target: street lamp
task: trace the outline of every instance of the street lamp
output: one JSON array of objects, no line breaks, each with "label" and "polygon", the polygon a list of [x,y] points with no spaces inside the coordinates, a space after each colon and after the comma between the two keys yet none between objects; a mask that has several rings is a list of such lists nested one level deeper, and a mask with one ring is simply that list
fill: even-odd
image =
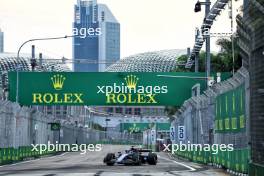
[{"label": "street lamp", "polygon": [[200,12],[201,10],[201,4],[198,0],[197,3],[195,5],[194,11],[196,12]]},{"label": "street lamp", "polygon": [[[211,70],[211,63],[210,46],[210,35],[206,35],[205,37],[206,43],[206,69],[207,77],[207,81],[209,81],[210,74]],[[201,10],[201,5],[205,5],[205,20],[209,20],[207,19],[206,18],[210,12],[210,7],[211,3],[210,0],[206,0],[205,2],[201,2],[198,0],[196,4],[195,5],[194,11],[196,12],[200,12]],[[204,32],[203,30],[202,33]]]},{"label": "street lamp", "polygon": [[[19,99],[19,89],[18,91],[19,85],[19,73],[18,73],[19,71],[18,70],[20,67],[18,63],[20,55],[20,52],[23,46],[28,43],[30,42],[37,41],[52,40],[67,39],[65,38],[79,37],[74,35],[70,36],[64,35],[66,36],[61,37],[57,37],[43,38],[37,38],[28,40],[23,43],[22,44],[19,48],[17,52],[17,63],[16,67],[17,75],[17,79],[16,90],[17,88],[16,95],[16,103],[18,103]],[[33,66],[36,65],[35,61],[31,60],[31,63]]]},{"label": "street lamp", "polygon": [[19,48],[17,54],[17,59],[19,59],[20,52],[23,46],[28,43],[30,42],[37,41],[52,40],[67,39],[65,38],[79,37],[74,35],[70,36],[64,35],[66,36],[61,37],[57,37],[43,38],[37,38],[28,40],[23,43],[22,44]]},{"label": "street lamp", "polygon": [[[201,11],[201,6],[204,5],[206,6],[206,17],[207,15],[210,11],[210,7],[211,3],[210,0],[206,0],[205,2],[201,2],[198,0],[196,4],[195,5],[194,12],[196,12],[196,13]],[[209,11],[208,9],[209,7]]]},{"label": "street lamp", "polygon": [[16,103],[18,103],[19,99],[19,70],[22,68],[21,65],[17,64],[16,69],[17,78],[16,85]]}]

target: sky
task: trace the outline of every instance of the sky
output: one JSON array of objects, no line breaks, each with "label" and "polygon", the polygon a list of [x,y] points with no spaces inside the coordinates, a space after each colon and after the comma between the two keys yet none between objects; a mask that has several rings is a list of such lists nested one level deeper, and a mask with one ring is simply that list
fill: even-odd
[{"label": "sky", "polygon": [[[143,52],[167,49],[185,49],[188,47],[193,47],[194,43],[195,27],[200,27],[202,23],[204,15],[204,6],[202,12],[196,13],[193,11],[196,0],[117,0],[98,0],[98,3],[102,3],[107,5],[119,22],[121,26],[121,56],[122,58],[130,55]],[[72,31],[73,13],[73,8],[78,0],[0,0],[0,27],[5,34],[5,52],[16,52],[21,44],[26,40],[34,38],[53,37],[71,35]],[[61,39],[63,40],[42,41],[29,44],[24,47],[21,52],[30,53],[31,49],[31,44],[35,44],[37,53],[41,52],[45,55],[56,58],[66,57],[67,58],[72,58],[72,39]],[[230,32],[230,20],[226,9],[214,24],[211,32]],[[212,38],[211,45],[212,51],[218,52],[219,48],[215,44],[216,38]],[[234,2],[237,8],[242,2]],[[216,0],[211,1],[213,4]]]}]

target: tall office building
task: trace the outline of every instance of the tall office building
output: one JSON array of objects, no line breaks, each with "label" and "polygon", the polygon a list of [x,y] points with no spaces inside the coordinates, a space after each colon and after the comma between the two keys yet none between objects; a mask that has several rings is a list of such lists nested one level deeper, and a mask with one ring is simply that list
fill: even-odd
[{"label": "tall office building", "polygon": [[0,53],[3,53],[4,51],[4,34],[1,30],[1,27],[0,30]]},{"label": "tall office building", "polygon": [[[74,71],[79,72],[93,72],[104,71],[111,63],[116,61],[120,59],[120,25],[114,16],[105,4],[98,4],[96,0],[78,0],[77,4],[74,8],[74,13],[73,33],[77,36],[73,40],[73,58],[77,62],[74,62],[73,67]],[[80,61],[78,64],[77,60]]]}]

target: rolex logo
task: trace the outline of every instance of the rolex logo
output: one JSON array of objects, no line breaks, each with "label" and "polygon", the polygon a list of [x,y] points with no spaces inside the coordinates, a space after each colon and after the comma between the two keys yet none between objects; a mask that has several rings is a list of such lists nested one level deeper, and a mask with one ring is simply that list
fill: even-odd
[{"label": "rolex logo", "polygon": [[133,75],[129,75],[125,78],[124,78],[126,82],[128,88],[131,89],[135,89],[138,81],[140,79]]},{"label": "rolex logo", "polygon": [[66,78],[62,75],[57,74],[57,75],[52,76],[51,78],[53,86],[55,90],[61,90],[63,87],[64,82]]}]

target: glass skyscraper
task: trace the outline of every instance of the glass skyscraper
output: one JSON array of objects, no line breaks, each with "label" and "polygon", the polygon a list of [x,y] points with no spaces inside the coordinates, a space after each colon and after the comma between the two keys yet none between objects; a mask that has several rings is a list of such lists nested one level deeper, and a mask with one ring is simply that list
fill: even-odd
[{"label": "glass skyscraper", "polygon": [[74,8],[74,12],[73,33],[78,37],[74,37],[73,42],[73,58],[75,61],[73,65],[74,71],[79,72],[94,72],[103,71],[112,63],[120,59],[120,25],[114,16],[105,4],[98,4],[96,0],[78,0]]}]

